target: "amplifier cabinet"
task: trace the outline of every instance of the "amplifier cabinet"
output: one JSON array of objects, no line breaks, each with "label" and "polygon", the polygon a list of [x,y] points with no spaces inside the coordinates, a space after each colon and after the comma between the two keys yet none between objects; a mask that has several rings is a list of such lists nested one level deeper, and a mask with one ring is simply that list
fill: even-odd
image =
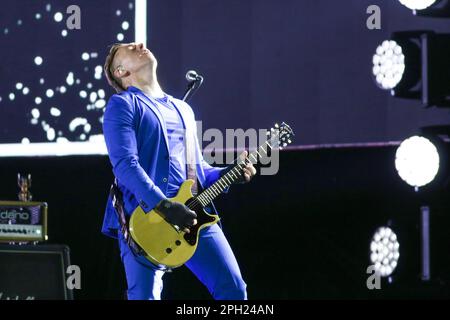
[{"label": "amplifier cabinet", "polygon": [[46,244],[32,245],[14,245],[0,244],[0,300],[73,300],[73,290],[68,289],[66,284],[67,274],[66,275],[67,268],[70,264],[70,251],[68,247],[64,245],[50,245]]}]

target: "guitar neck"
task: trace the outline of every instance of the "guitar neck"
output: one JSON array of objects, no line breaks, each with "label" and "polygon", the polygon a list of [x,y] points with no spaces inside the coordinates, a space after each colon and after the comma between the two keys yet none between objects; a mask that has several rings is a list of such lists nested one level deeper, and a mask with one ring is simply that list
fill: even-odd
[{"label": "guitar neck", "polygon": [[204,207],[211,203],[212,201],[225,191],[225,189],[235,182],[241,179],[243,175],[243,169],[249,161],[255,164],[259,161],[258,160],[267,155],[267,151],[273,147],[267,141],[257,149],[249,154],[247,159],[241,160],[225,174],[213,184],[198,195],[196,196],[196,200]]}]

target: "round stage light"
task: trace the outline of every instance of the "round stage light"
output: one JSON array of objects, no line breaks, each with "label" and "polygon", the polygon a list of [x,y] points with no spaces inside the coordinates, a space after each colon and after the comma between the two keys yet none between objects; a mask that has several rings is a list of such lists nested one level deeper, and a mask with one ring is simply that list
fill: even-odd
[{"label": "round stage light", "polygon": [[435,145],[431,141],[424,137],[420,136],[413,136],[403,141],[398,148],[396,152],[395,166],[400,177],[408,184],[415,187],[420,187],[432,182],[439,170],[440,161],[439,154]]},{"label": "round stage light", "polygon": [[405,70],[405,57],[402,48],[394,40],[385,40],[382,44],[378,46],[372,60],[373,64],[372,71],[376,82],[379,87],[386,90],[393,89],[401,80]]},{"label": "round stage light", "polygon": [[427,8],[432,5],[437,1],[435,0],[399,0],[401,4],[412,10],[422,10]]},{"label": "round stage light", "polygon": [[399,255],[399,243],[396,234],[388,227],[379,227],[373,237],[370,246],[370,259],[374,267],[376,272],[380,274],[383,277],[387,277],[391,275],[394,271],[398,264]]}]

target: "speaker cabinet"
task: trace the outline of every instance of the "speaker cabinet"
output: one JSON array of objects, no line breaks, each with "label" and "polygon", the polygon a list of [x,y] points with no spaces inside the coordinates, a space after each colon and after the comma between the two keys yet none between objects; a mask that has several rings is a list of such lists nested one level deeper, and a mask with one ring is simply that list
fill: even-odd
[{"label": "speaker cabinet", "polygon": [[12,245],[0,244],[0,300],[73,300],[73,291],[67,288],[66,281],[66,274],[67,268],[70,264],[70,252],[68,247],[64,245]]}]

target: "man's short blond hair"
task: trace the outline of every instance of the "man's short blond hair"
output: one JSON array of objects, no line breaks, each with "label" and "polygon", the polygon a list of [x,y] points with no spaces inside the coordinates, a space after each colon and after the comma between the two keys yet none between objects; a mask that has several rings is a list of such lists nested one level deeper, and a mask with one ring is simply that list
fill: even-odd
[{"label": "man's short blond hair", "polygon": [[125,45],[122,43],[116,43],[112,45],[108,55],[107,55],[104,66],[104,73],[107,80],[110,85],[115,89],[117,93],[119,93],[126,90],[127,89],[123,87],[121,80],[116,78],[114,75],[115,70],[113,69],[114,63],[113,65],[115,55],[118,49]]}]

